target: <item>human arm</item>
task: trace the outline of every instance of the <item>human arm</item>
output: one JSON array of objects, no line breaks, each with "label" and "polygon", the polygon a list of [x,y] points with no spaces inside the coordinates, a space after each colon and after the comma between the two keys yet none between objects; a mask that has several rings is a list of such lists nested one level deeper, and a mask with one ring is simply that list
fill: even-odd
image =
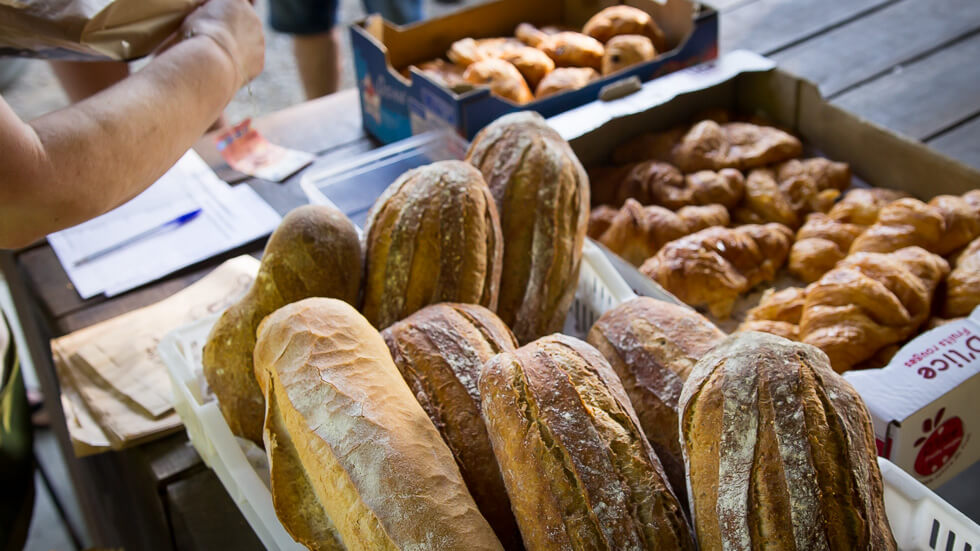
[{"label": "human arm", "polygon": [[153,59],[144,69],[115,85],[79,103],[25,123],[0,98],[0,151],[4,151],[0,165],[0,248],[22,247],[45,235],[93,218],[131,199],[159,178],[204,132],[221,113],[236,91],[262,70],[264,44],[261,25],[252,8],[242,0],[209,0],[185,19],[174,44]]}]

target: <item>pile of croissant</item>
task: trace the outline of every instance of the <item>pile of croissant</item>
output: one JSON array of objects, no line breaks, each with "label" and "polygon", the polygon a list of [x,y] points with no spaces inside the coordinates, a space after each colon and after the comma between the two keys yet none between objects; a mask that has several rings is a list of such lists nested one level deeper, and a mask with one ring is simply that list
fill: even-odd
[{"label": "pile of croissant", "polygon": [[448,88],[458,90],[476,86],[488,86],[494,94],[520,104],[583,87],[592,81],[639,63],[651,60],[667,49],[664,33],[647,12],[627,5],[618,5],[603,9],[588,20],[580,32],[556,27],[537,28],[527,22],[516,26],[514,37],[485,38],[481,39],[465,38],[453,43],[445,56],[450,60],[437,59],[417,64],[416,68]]},{"label": "pile of croissant", "polygon": [[740,298],[787,271],[798,286],[766,292],[757,306],[746,312],[740,330],[764,331],[817,346],[827,354],[835,371],[884,366],[901,345],[927,326],[969,314],[980,302],[980,189],[958,196],[942,195],[925,202],[893,189],[852,187],[849,165],[822,158],[801,158],[804,149],[799,139],[786,131],[761,123],[736,120],[720,112],[696,123],[638,137],[614,149],[611,164],[590,169],[593,205],[588,234],[630,262],[685,303],[707,310],[717,320],[729,319]]}]

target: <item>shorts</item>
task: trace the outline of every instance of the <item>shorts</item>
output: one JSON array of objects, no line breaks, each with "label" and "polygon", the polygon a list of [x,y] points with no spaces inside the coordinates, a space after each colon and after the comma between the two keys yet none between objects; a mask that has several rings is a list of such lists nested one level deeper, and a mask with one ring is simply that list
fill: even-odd
[{"label": "shorts", "polygon": [[[337,23],[339,0],[270,0],[269,5],[270,26],[275,30],[283,33],[301,35],[318,34],[331,30]],[[387,20],[397,24],[404,24],[420,20],[423,16],[422,0],[362,0],[365,10],[369,13],[379,13]]]}]

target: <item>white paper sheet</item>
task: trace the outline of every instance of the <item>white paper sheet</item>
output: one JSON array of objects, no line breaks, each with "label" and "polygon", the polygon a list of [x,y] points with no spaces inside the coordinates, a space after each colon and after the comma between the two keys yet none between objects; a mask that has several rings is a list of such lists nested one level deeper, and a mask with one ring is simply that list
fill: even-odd
[{"label": "white paper sheet", "polygon": [[[48,240],[80,296],[85,299],[102,293],[113,296],[150,282],[185,267],[263,236],[273,231],[281,220],[280,216],[248,186],[240,185],[233,188],[220,179],[194,151],[188,151],[176,165],[148,189],[134,199],[106,214],[77,226],[49,235]],[[197,208],[203,209],[199,216],[184,225],[155,234],[90,262],[75,266],[77,260],[129,237],[158,226]]]}]

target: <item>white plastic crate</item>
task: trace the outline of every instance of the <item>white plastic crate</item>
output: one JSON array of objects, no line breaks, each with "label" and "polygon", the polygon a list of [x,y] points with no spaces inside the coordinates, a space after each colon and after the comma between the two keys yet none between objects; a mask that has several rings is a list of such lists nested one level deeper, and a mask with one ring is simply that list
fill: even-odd
[{"label": "white plastic crate", "polygon": [[[179,328],[166,336],[159,345],[159,351],[167,366],[173,386],[175,406],[184,423],[191,441],[205,461],[215,472],[265,546],[272,550],[304,549],[287,534],[276,516],[268,486],[267,466],[264,456],[254,444],[234,437],[224,419],[213,396],[208,394],[201,367],[201,351],[216,315]],[[885,490],[886,511],[900,550],[980,551],[980,527],[913,478],[885,459],[879,459]],[[579,282],[574,301],[563,331],[582,338],[601,314],[636,295],[614,269],[606,257],[594,244],[586,242]]]}]

